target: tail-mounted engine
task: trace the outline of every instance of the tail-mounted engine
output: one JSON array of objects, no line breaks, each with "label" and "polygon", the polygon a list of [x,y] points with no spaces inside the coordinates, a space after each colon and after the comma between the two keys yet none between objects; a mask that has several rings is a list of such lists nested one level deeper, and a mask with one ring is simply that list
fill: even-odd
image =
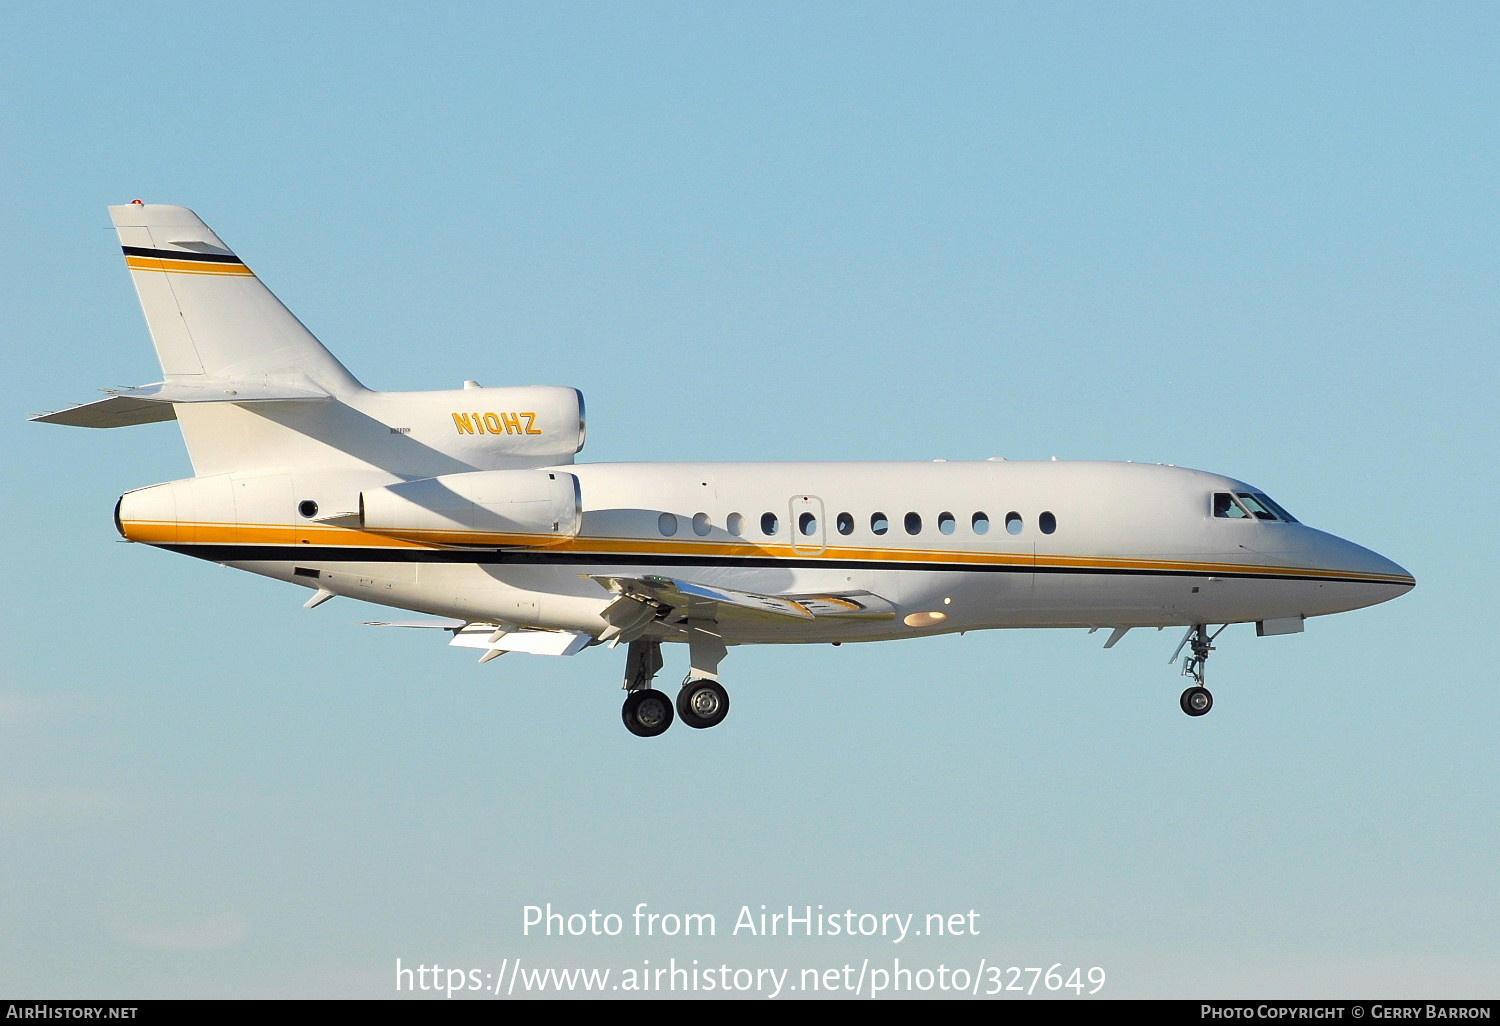
[{"label": "tail-mounted engine", "polygon": [[501,547],[544,547],[563,543],[577,536],[583,523],[578,478],[561,468],[470,471],[380,485],[331,473],[217,475],[170,482],[125,493],[116,507],[116,526],[131,541],[170,545],[255,546],[360,546],[385,538],[413,544]]},{"label": "tail-mounted engine", "polygon": [[582,527],[581,497],[577,477],[560,470],[498,470],[450,474],[361,491],[358,526],[368,532],[415,542],[448,545],[546,547],[576,538]]}]

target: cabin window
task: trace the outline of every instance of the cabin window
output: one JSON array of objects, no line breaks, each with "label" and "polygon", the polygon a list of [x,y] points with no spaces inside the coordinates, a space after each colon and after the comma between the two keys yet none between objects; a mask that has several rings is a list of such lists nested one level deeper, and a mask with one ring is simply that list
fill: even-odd
[{"label": "cabin window", "polygon": [[938,528],[940,532],[945,535],[952,535],[956,529],[956,520],[951,512],[942,512],[938,518]]},{"label": "cabin window", "polygon": [[319,510],[318,504],[312,500],[302,500],[297,507],[300,515],[305,518],[311,519],[317,515]]},{"label": "cabin window", "polygon": [[975,512],[972,517],[971,522],[972,530],[977,535],[986,535],[990,527],[990,522],[986,513],[982,512]]},{"label": "cabin window", "polygon": [[774,536],[778,532],[779,526],[779,522],[777,517],[774,513],[766,512],[761,516],[761,533],[766,536]]},{"label": "cabin window", "polygon": [[1049,510],[1040,514],[1038,522],[1039,528],[1043,534],[1049,535],[1055,532],[1057,525],[1055,516]]},{"label": "cabin window", "polygon": [[700,536],[707,536],[710,532],[712,527],[711,520],[708,514],[703,512],[699,512],[694,515],[692,522],[694,533]]},{"label": "cabin window", "polygon": [[1005,521],[1005,526],[1008,533],[1012,535],[1019,535],[1023,528],[1023,521],[1021,515],[1015,511],[1011,511],[1006,514]]},{"label": "cabin window", "polygon": [[870,523],[872,532],[877,535],[883,535],[887,533],[889,529],[889,521],[885,513],[878,512],[872,514]]},{"label": "cabin window", "polygon": [[906,533],[910,535],[916,535],[920,533],[922,529],[922,520],[920,514],[913,512],[908,512],[904,519],[904,525]]},{"label": "cabin window", "polygon": [[743,515],[737,512],[729,513],[726,522],[726,527],[730,534],[736,537],[742,536],[743,532]]},{"label": "cabin window", "polygon": [[817,520],[815,515],[810,512],[804,512],[800,514],[798,521],[798,529],[803,536],[811,536],[815,534],[817,530]]},{"label": "cabin window", "polygon": [[658,525],[659,531],[662,536],[672,536],[676,534],[678,529],[678,525],[676,515],[669,513],[661,513],[658,519]]},{"label": "cabin window", "polygon": [[848,536],[853,533],[855,525],[853,515],[847,512],[841,512],[836,519],[836,526],[839,534]]}]

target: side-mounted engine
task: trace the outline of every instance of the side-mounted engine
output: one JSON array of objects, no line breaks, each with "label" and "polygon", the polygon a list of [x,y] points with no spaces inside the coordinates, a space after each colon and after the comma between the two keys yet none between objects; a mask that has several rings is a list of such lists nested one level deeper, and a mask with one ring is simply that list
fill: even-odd
[{"label": "side-mounted engine", "polygon": [[246,558],[245,546],[353,546],[452,545],[490,547],[548,547],[576,538],[582,527],[582,503],[578,478],[562,469],[510,469],[462,472],[421,479],[370,484],[369,477],[316,472],[223,474],[180,480],[131,491],[122,496],[116,508],[116,526],[127,540],[166,545],[233,547],[237,558]]},{"label": "side-mounted engine", "polygon": [[358,519],[361,530],[410,541],[446,545],[546,547],[574,539],[582,528],[582,508],[579,482],[574,475],[558,470],[497,470],[453,474],[364,490],[360,495]]}]

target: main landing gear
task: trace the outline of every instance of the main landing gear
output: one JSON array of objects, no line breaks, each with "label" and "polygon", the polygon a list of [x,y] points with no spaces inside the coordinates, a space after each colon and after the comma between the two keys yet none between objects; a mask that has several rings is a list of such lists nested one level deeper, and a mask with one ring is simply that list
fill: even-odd
[{"label": "main landing gear", "polygon": [[1213,707],[1213,696],[1205,686],[1205,673],[1207,658],[1214,648],[1212,641],[1229,625],[1225,624],[1211,634],[1205,624],[1194,624],[1170,660],[1174,662],[1184,646],[1190,647],[1190,654],[1183,662],[1183,675],[1191,677],[1195,683],[1183,692],[1180,698],[1180,706],[1185,714],[1195,717],[1205,715]]},{"label": "main landing gear", "polygon": [[[629,643],[624,686],[627,692],[622,711],[622,721],[631,733],[641,737],[653,737],[665,733],[674,720],[673,704],[667,695],[650,685],[663,664],[658,641],[642,639]],[[675,704],[677,718],[691,728],[704,729],[721,724],[729,710],[729,695],[717,679],[717,668],[726,651],[722,640],[695,629],[690,636],[691,670],[680,691]]]},{"label": "main landing gear", "polygon": [[689,679],[684,683],[677,699],[677,712],[682,721],[690,727],[703,729],[714,726],[723,721],[729,711],[729,698],[727,692],[717,680],[703,679]]},{"label": "main landing gear", "polygon": [[622,710],[622,719],[629,732],[642,737],[654,737],[664,732],[671,726],[674,717],[672,703],[666,695],[656,689],[643,689],[628,692]]}]

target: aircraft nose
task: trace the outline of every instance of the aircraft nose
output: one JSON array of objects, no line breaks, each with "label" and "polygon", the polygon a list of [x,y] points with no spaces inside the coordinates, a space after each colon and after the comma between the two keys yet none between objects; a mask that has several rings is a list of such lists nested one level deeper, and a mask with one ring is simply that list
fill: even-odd
[{"label": "aircraft nose", "polygon": [[1380,572],[1391,578],[1393,582],[1408,590],[1414,587],[1416,582],[1413,574],[1395,562],[1377,553],[1372,553],[1381,568]]},{"label": "aircraft nose", "polygon": [[1347,542],[1343,542],[1349,552],[1351,568],[1356,574],[1399,587],[1404,590],[1414,587],[1415,583],[1414,575],[1392,560],[1372,550]]},{"label": "aircraft nose", "polygon": [[1335,585],[1350,609],[1381,603],[1405,594],[1415,586],[1415,576],[1403,567],[1377,552],[1335,536],[1324,534],[1320,546],[1325,558],[1325,564],[1334,575],[1348,583],[1347,587]]}]

